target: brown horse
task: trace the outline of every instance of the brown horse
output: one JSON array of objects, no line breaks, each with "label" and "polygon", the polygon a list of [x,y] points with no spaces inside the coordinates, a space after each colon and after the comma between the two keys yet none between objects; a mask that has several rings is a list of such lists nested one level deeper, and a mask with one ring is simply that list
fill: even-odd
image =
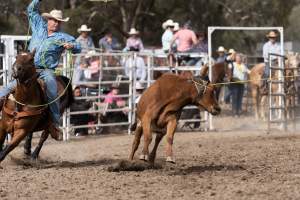
[{"label": "brown horse", "polygon": [[[229,68],[229,63],[225,62],[220,62],[222,63],[216,63],[212,65],[212,77],[210,81],[213,84],[219,83],[223,83],[225,80],[226,82],[225,77],[229,82],[232,78],[232,70],[233,69]],[[201,70],[200,75],[202,77],[207,77],[208,79],[209,73],[209,67],[207,63]],[[216,87],[215,86],[216,95],[217,99],[219,99],[220,91],[222,86],[220,85]]]},{"label": "brown horse", "polygon": [[[165,134],[167,138],[167,162],[175,162],[172,151],[172,147],[174,135],[181,112],[183,107],[187,105],[196,105],[199,109],[203,109],[213,114],[219,114],[221,110],[215,98],[214,87],[207,82],[201,79],[190,79],[171,74],[164,74],[149,87],[143,94],[137,106],[137,122],[135,130],[135,138],[132,146],[132,150],[129,159],[133,160],[134,155],[139,145],[141,137],[144,133],[144,147],[140,159],[145,160],[149,160],[152,165],[154,163],[157,147]],[[157,133],[153,150],[149,156],[149,146],[152,140],[152,131]]]},{"label": "brown horse", "polygon": [[[30,105],[40,105],[45,104],[46,101],[44,89],[37,79],[38,75],[34,66],[33,59],[34,61],[34,53],[22,53],[16,57],[16,60],[13,66],[13,76],[17,81],[17,85],[13,92],[5,101],[2,110],[2,118],[0,122],[0,162],[6,157],[8,153],[14,149],[27,135],[32,135],[33,132],[38,131],[43,131],[39,144],[32,158],[36,158],[44,142],[47,138],[49,134],[48,129],[49,123],[49,115],[47,106],[35,107]],[[73,100],[72,88],[69,83],[66,93],[61,98],[61,113]],[[66,87],[68,80],[65,78],[58,78],[58,87],[59,93]],[[7,133],[11,133],[12,137],[4,149],[2,149]],[[31,142],[31,138],[27,142]],[[30,152],[27,148],[27,153]],[[21,104],[16,102],[23,102]]]}]

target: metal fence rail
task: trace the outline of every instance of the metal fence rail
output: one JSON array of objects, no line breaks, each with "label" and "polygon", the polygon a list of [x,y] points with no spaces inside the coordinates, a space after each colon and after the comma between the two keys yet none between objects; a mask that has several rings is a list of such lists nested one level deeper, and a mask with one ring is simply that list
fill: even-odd
[{"label": "metal fence rail", "polygon": [[[108,88],[115,84],[122,86],[121,88],[125,89],[125,94],[124,92],[115,96],[126,100],[126,106],[118,108],[98,108],[94,105],[91,109],[83,111],[72,111],[74,112],[67,111],[63,118],[64,139],[68,141],[70,128],[74,129],[83,128],[93,128],[123,126],[128,126],[128,132],[130,135],[130,125],[135,122],[136,117],[135,114],[136,107],[135,100],[138,97],[135,90],[135,85],[137,81],[141,82],[147,87],[151,85],[154,81],[154,75],[156,72],[160,72],[164,73],[173,71],[178,74],[181,71],[190,71],[199,72],[201,67],[190,66],[176,67],[175,71],[173,67],[168,66],[167,58],[165,54],[157,54],[153,52],[141,53],[121,52],[123,53],[97,53],[92,56],[96,59],[99,59],[99,71],[93,75],[99,78],[95,80],[82,80],[75,83],[77,85],[93,85],[93,88],[86,87],[86,91],[84,95],[75,99],[90,101],[96,104],[102,103],[106,96],[101,90],[106,87]],[[69,60],[65,54],[63,58],[62,73],[71,78],[78,68],[78,63],[79,57],[87,56],[84,53],[79,55],[73,55],[73,59],[74,66],[68,66]],[[93,124],[75,125],[70,123],[70,117],[77,115],[85,115],[95,115],[97,119]],[[100,116],[105,116],[111,113],[116,113],[119,112],[126,112],[127,116],[126,122],[122,121],[106,123],[102,122]],[[136,72],[137,67],[135,62],[137,57],[142,57],[145,64],[146,79],[142,80],[138,80]],[[203,115],[202,119],[193,119],[195,118],[180,120],[180,123],[188,123],[201,122],[203,129],[208,130],[210,125],[207,122],[207,114],[201,114]],[[129,64],[129,72],[125,73],[124,63],[127,59],[132,60]],[[193,54],[193,57],[206,58],[204,54]],[[196,109],[198,108],[194,106],[188,106],[183,110]],[[94,90],[94,94],[89,93],[88,90]],[[160,59],[158,65],[156,59]]]}]

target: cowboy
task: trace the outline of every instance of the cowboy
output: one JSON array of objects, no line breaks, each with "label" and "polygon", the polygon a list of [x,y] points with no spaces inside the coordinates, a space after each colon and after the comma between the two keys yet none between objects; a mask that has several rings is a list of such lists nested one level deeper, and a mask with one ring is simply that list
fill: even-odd
[{"label": "cowboy", "polygon": [[218,56],[216,60],[216,63],[221,63],[225,62],[226,58],[226,51],[224,47],[223,46],[219,46],[217,50]]},{"label": "cowboy", "polygon": [[129,33],[128,31],[128,33],[130,37],[127,39],[126,46],[124,50],[127,51],[131,49],[131,50],[133,49],[139,51],[143,50],[144,48],[143,43],[140,37],[139,36],[139,30],[138,32],[135,28],[131,28]]},{"label": "cowboy", "polygon": [[80,43],[82,51],[82,53],[85,53],[89,51],[90,50],[95,48],[94,43],[92,39],[89,35],[89,33],[92,29],[87,26],[88,25],[83,24],[78,30],[78,31],[80,34],[80,35],[76,40],[76,42]]},{"label": "cowboy", "polygon": [[[62,11],[58,10],[53,10],[49,13],[39,14],[39,0],[33,0],[30,4],[27,9],[30,24],[32,31],[32,35],[29,47],[30,52],[36,51],[34,58],[34,63],[39,72],[38,77],[43,80],[46,86],[46,93],[48,102],[50,102],[57,98],[57,85],[54,73],[55,68],[58,66],[61,55],[65,49],[70,50],[74,53],[80,53],[81,49],[80,44],[75,41],[75,38],[65,33],[60,31],[61,23],[69,21],[69,18],[63,18]],[[54,139],[58,140],[61,134],[59,127],[58,129],[60,116],[59,103],[57,100],[49,105],[52,120],[49,123],[49,130],[51,135]],[[0,91],[0,97],[3,98],[9,94],[16,86],[18,82],[13,81]]]},{"label": "cowboy", "polygon": [[[265,66],[263,78],[268,78],[269,76],[269,54],[279,54],[280,56],[281,51],[279,43],[276,40],[278,35],[277,34],[275,31],[271,31],[265,36],[268,38],[268,42],[266,42],[263,46],[263,55]],[[276,57],[274,56],[270,56],[271,62],[276,62]]]},{"label": "cowboy", "polygon": [[[276,42],[277,37],[277,33],[275,31],[271,31],[265,36],[268,38],[268,42],[266,42],[263,46],[263,56],[265,65],[264,72],[262,76],[263,81],[260,89],[262,94],[267,94],[268,92],[268,83],[266,79],[269,78],[270,74],[270,67],[269,58],[269,54],[273,53],[274,54],[279,54],[281,53],[280,46],[278,42]],[[271,62],[274,63],[277,61],[276,57],[271,55],[270,58]]]},{"label": "cowboy", "polygon": [[165,29],[165,32],[163,34],[161,39],[162,43],[162,48],[165,53],[168,53],[170,49],[171,42],[173,37],[173,32],[174,24],[173,20],[170,19],[168,20],[162,24],[163,29]]}]

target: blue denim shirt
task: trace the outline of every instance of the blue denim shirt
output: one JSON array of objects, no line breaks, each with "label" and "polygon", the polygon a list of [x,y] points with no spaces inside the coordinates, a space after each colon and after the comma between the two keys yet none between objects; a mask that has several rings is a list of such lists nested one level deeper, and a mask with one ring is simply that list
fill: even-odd
[{"label": "blue denim shirt", "polygon": [[32,35],[31,40],[29,45],[29,49],[31,52],[36,49],[35,57],[34,58],[34,62],[35,66],[42,66],[46,68],[55,69],[59,63],[60,57],[64,50],[63,43],[70,43],[74,46],[71,53],[81,53],[81,48],[80,44],[75,41],[75,38],[63,32],[58,31],[49,36],[48,37],[47,22],[39,13],[39,0],[33,0],[30,4],[27,9],[29,20],[30,25],[32,30]]}]

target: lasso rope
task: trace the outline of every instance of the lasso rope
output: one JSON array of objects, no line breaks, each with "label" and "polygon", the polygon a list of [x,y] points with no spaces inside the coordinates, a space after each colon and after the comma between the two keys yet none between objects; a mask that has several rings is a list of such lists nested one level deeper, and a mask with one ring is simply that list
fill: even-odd
[{"label": "lasso rope", "polygon": [[[34,107],[32,108],[40,107],[44,107],[49,105],[57,101],[64,95],[71,83],[73,75],[74,70],[72,70],[73,68],[73,59],[71,50],[67,50],[66,56],[67,56],[68,63],[67,64],[67,69],[71,69],[71,78],[70,78],[68,83],[61,94],[59,94],[56,98],[51,101],[44,104],[33,105],[31,104],[26,104],[15,99],[11,99],[14,101],[18,104],[22,105],[23,106]],[[45,55],[46,51],[44,51],[41,57],[42,61],[41,61],[44,67],[47,68],[46,63]],[[50,44],[63,45],[64,43],[57,41],[53,41],[55,42],[48,43],[48,47],[47,45],[48,48]],[[29,28],[28,30],[28,35],[29,33]],[[27,44],[26,47],[27,49]]]},{"label": "lasso rope", "polygon": [[[278,78],[262,78],[258,79],[253,79],[242,81],[233,81],[227,82],[215,83],[211,83],[209,87],[213,86],[226,85],[234,84],[238,83],[243,84],[251,82],[260,81],[267,81],[271,82],[277,80],[281,80]],[[294,75],[290,76],[281,76],[281,78],[287,78],[300,77],[300,75]],[[203,84],[196,81],[194,82],[198,84],[199,85],[203,85]]]}]

